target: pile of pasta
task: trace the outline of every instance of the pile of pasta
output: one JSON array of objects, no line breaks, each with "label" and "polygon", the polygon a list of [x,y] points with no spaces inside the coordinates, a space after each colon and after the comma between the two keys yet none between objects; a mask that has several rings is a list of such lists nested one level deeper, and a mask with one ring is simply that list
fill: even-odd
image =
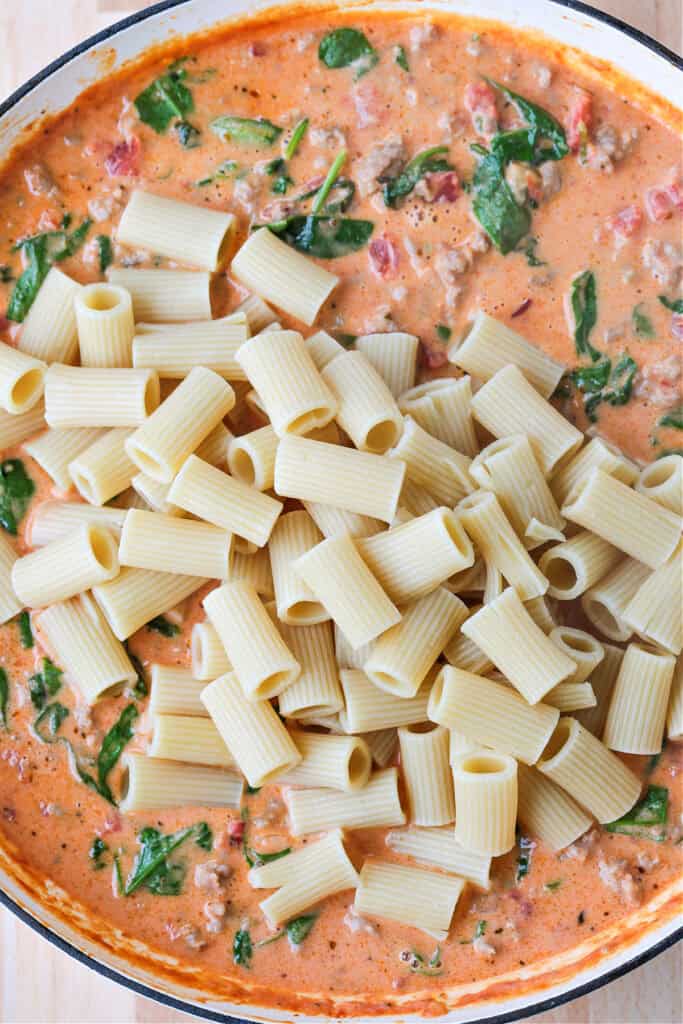
[{"label": "pile of pasta", "polygon": [[[401,332],[366,335],[348,350],[322,329],[308,336],[280,327],[268,302],[310,327],[338,280],[265,229],[254,232],[231,260],[232,275],[252,293],[229,317],[211,320],[210,276],[224,262],[233,229],[232,215],[136,192],[122,216],[117,240],[196,265],[197,271],[110,268],[108,281],[83,287],[52,267],[30,312],[16,349],[3,345],[0,355],[0,448],[21,442],[62,492],[74,485],[84,501],[48,500],[33,515],[30,553],[20,557],[0,534],[0,620],[30,608],[41,643],[90,704],[134,681],[135,672],[122,641],[211,581],[220,581],[202,600],[207,619],[192,627],[192,667],[152,666],[153,737],[146,754],[128,754],[125,813],[189,804],[239,807],[243,785],[283,784],[292,836],[323,835],[283,858],[251,869],[253,887],[274,890],[260,905],[274,928],[333,893],[354,888],[356,911],[413,924],[443,939],[465,881],[487,887],[491,860],[513,848],[516,823],[556,851],[633,808],[642,784],[616,752],[655,755],[664,739],[683,735],[681,540],[682,459],[666,457],[641,471],[600,438],[587,439],[548,402],[565,368],[482,311],[451,358],[463,375],[415,385],[418,339]],[[369,859],[357,870],[344,848],[345,830],[388,826],[387,846],[411,862]],[[584,616],[611,644],[555,620],[547,599],[580,603]],[[129,508],[106,504],[129,487]],[[244,431],[245,410],[264,424]]]}]

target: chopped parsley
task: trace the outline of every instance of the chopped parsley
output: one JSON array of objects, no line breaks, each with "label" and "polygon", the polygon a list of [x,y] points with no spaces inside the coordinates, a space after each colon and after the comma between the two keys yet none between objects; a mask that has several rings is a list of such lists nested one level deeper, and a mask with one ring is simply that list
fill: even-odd
[{"label": "chopped parsley", "polygon": [[98,262],[100,273],[104,274],[113,261],[113,252],[110,238],[107,235],[99,234],[96,239],[98,254]]},{"label": "chopped parsley", "polygon": [[107,867],[103,859],[105,854],[109,849],[108,844],[100,837],[95,837],[88,852],[88,856],[92,862],[92,866],[94,870],[100,870]]},{"label": "chopped parsley", "polygon": [[651,339],[655,337],[655,331],[650,317],[644,312],[643,303],[639,303],[632,309],[632,324],[634,332],[639,338],[646,339]]},{"label": "chopped parsley", "polygon": [[9,682],[6,670],[0,667],[0,726],[7,729],[8,723],[9,686]]},{"label": "chopped parsley", "polygon": [[397,45],[394,50],[394,61],[400,68],[406,72],[410,72],[409,62],[405,48],[401,45]]},{"label": "chopped parsley", "polygon": [[10,535],[17,536],[19,526],[27,511],[31,500],[35,492],[35,484],[26,471],[24,464],[19,458],[5,459],[0,465],[0,524]]},{"label": "chopped parsley", "polygon": [[232,951],[233,955],[233,962],[238,965],[249,969],[253,955],[253,946],[250,934],[247,929],[239,929],[234,935]]}]

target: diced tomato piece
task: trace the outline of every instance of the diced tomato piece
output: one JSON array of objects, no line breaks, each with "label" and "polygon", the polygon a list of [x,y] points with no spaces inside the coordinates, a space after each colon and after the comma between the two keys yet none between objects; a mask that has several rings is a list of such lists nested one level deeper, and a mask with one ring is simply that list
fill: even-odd
[{"label": "diced tomato piece", "polygon": [[593,116],[593,99],[590,93],[582,89],[576,89],[570,104],[566,125],[568,146],[575,153],[586,140],[592,124]]},{"label": "diced tomato piece", "polygon": [[676,210],[683,211],[683,190],[679,184],[675,182],[667,185],[656,186],[647,190],[645,194],[645,205],[648,216],[651,221],[660,222],[672,216]]},{"label": "diced tomato piece", "polygon": [[245,830],[245,825],[244,821],[238,819],[229,821],[226,830],[231,843],[237,845],[242,842]]},{"label": "diced tomato piece", "polygon": [[133,135],[126,139],[116,143],[105,160],[105,169],[110,177],[127,176],[136,176],[139,172],[139,159],[141,147],[138,137]]},{"label": "diced tomato piece", "polygon": [[613,232],[624,238],[629,238],[639,229],[643,221],[643,213],[641,208],[635,205],[629,205],[607,219],[606,226]]},{"label": "diced tomato piece", "polygon": [[479,134],[487,136],[495,133],[498,123],[498,116],[496,104],[496,95],[494,89],[485,81],[469,82],[464,89],[464,105],[470,114],[473,127]]},{"label": "diced tomato piece", "polygon": [[369,256],[371,268],[374,274],[383,279],[391,278],[395,275],[399,262],[399,252],[395,241],[387,235],[383,235],[369,243]]},{"label": "diced tomato piece", "polygon": [[460,194],[460,185],[456,171],[445,171],[426,174],[421,182],[423,186],[421,193],[428,203],[449,202],[454,202]]}]

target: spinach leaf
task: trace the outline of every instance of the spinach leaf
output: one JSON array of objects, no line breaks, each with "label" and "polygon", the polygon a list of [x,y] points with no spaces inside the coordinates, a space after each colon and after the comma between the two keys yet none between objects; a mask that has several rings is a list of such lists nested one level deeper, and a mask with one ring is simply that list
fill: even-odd
[{"label": "spinach leaf", "polygon": [[250,867],[259,867],[263,865],[280,859],[286,856],[291,852],[291,848],[287,847],[281,850],[270,853],[261,853],[253,849],[245,846],[243,850],[245,858]]},{"label": "spinach leaf", "polygon": [[407,54],[405,48],[401,45],[395,46],[394,57],[395,62],[404,72],[409,72],[410,70]]},{"label": "spinach leaf", "polygon": [[49,658],[44,658],[42,672],[37,673],[30,677],[28,683],[31,700],[37,711],[42,710],[50,696],[55,696],[62,684],[62,671],[55,666]]},{"label": "spinach leaf", "polygon": [[10,283],[15,279],[10,266],[7,264],[0,264],[0,283]]},{"label": "spinach leaf", "polygon": [[70,215],[65,215],[61,230],[47,232],[25,238],[13,247],[13,251],[22,250],[28,265],[16,282],[9,301],[7,312],[7,318],[19,323],[24,320],[52,264],[73,256],[84,242],[92,223],[90,219],[84,220],[80,226],[69,235],[66,230],[71,220]]},{"label": "spinach leaf", "polygon": [[232,141],[243,146],[266,147],[272,145],[282,133],[282,129],[265,118],[254,119],[236,116],[225,115],[214,119],[210,124],[211,131],[224,141]]},{"label": "spinach leaf", "polygon": [[136,681],[133,687],[133,694],[138,699],[143,698],[149,694],[149,689],[145,674],[144,668],[137,656],[130,651],[128,641],[124,641],[124,647],[131,663],[137,675]]},{"label": "spinach leaf", "polygon": [[570,373],[570,378],[580,391],[585,394],[584,407],[588,419],[595,423],[597,418],[595,410],[602,401],[614,406],[624,405],[630,400],[634,380],[637,370],[637,363],[628,355],[623,352],[614,366],[607,356],[591,366],[578,368]]},{"label": "spinach leaf", "polygon": [[186,120],[176,122],[174,126],[174,130],[181,146],[186,149],[190,149],[198,147],[200,143],[201,132],[196,127]]},{"label": "spinach leaf", "polygon": [[545,883],[544,888],[546,891],[553,892],[557,891],[561,887],[563,883],[563,879],[556,879]]},{"label": "spinach leaf", "polygon": [[178,895],[182,889],[186,868],[181,864],[168,862],[168,857],[190,837],[194,837],[197,844],[206,849],[210,830],[204,821],[195,826],[188,826],[170,835],[164,835],[154,828],[146,827],[137,835],[140,846],[124,889],[124,895],[129,896],[144,885],[150,891],[158,895]]},{"label": "spinach leaf", "polygon": [[245,929],[240,929],[235,934],[233,941],[233,962],[238,965],[248,968],[250,967],[253,954],[253,947],[251,937],[249,931]]},{"label": "spinach leaf", "polygon": [[339,258],[362,248],[367,244],[375,225],[370,221],[339,217],[311,215],[297,215],[274,225],[268,225],[270,229],[295,249],[315,257],[326,259]]},{"label": "spinach leaf", "polygon": [[448,151],[448,146],[440,145],[420,152],[407,163],[399,174],[383,181],[383,197],[386,207],[396,208],[399,200],[411,193],[420,179],[429,173],[448,171],[453,169],[452,165],[444,156]]},{"label": "spinach leaf", "polygon": [[355,78],[357,79],[372,69],[379,62],[379,57],[363,32],[352,28],[342,27],[329,32],[320,42],[318,52],[319,59],[327,67],[333,69],[351,66],[355,68]]},{"label": "spinach leaf", "polygon": [[186,115],[194,110],[194,102],[191,92],[184,83],[188,76],[181,62],[174,62],[165,73],[155,80],[135,98],[134,103],[140,120],[149,126],[158,134],[163,134],[173,119],[184,120]]},{"label": "spinach leaf", "polygon": [[41,727],[46,724],[49,734],[54,737],[58,731],[63,722],[68,716],[70,712],[66,707],[59,702],[55,701],[46,705],[36,718],[33,724],[33,730],[43,742],[55,742],[46,738],[41,731]]},{"label": "spinach leaf", "polygon": [[440,342],[446,343],[451,340],[452,332],[451,328],[446,325],[440,323],[436,325],[436,333],[438,338]]},{"label": "spinach leaf", "polygon": [[286,160],[290,160],[295,154],[309,126],[309,120],[306,116],[298,122],[294,129],[285,149],[285,156]]},{"label": "spinach leaf", "polygon": [[7,729],[8,723],[9,686],[9,681],[6,671],[0,667],[0,726]]},{"label": "spinach leaf", "polygon": [[491,151],[503,165],[511,162],[532,163],[534,158],[534,146],[528,130],[524,129],[517,129],[498,133],[491,139]]},{"label": "spinach leaf", "polygon": [[241,170],[237,162],[233,160],[227,160],[219,164],[214,173],[196,182],[196,187],[202,187],[212,183],[218,180],[224,180],[233,177],[240,178],[249,172]]},{"label": "spinach leaf", "polygon": [[651,319],[643,310],[643,303],[639,303],[632,309],[632,323],[635,334],[639,337],[645,339],[650,339],[655,337],[655,331]]},{"label": "spinach leaf", "polygon": [[109,774],[116,764],[125,746],[133,736],[132,726],[139,713],[135,704],[130,704],[122,712],[120,716],[104,737],[97,759],[97,788],[101,795],[111,803],[116,803],[107,781]]},{"label": "spinach leaf", "polygon": [[590,356],[591,360],[595,362],[600,358],[601,353],[590,344],[589,336],[597,321],[597,300],[595,274],[590,270],[586,270],[572,279],[570,299],[574,322],[574,338],[576,351],[579,356]]},{"label": "spinach leaf", "polygon": [[3,461],[0,465],[0,525],[13,536],[17,535],[19,525],[25,514],[35,491],[35,484],[26,471],[22,460],[14,458]]},{"label": "spinach leaf", "polygon": [[197,846],[209,852],[213,849],[213,833],[207,822],[200,822],[195,827],[195,841]]},{"label": "spinach leaf", "polygon": [[165,637],[170,638],[176,636],[180,633],[180,627],[166,618],[162,614],[152,619],[146,625],[147,630],[156,632]]},{"label": "spinach leaf", "polygon": [[88,856],[92,862],[92,866],[94,870],[99,870],[107,867],[102,858],[109,849],[108,844],[100,837],[95,837],[88,852]]},{"label": "spinach leaf", "polygon": [[670,427],[681,430],[683,430],[683,402],[677,406],[671,409],[658,420],[658,426]]},{"label": "spinach leaf", "polygon": [[536,267],[546,265],[546,261],[542,260],[536,255],[536,251],[538,243],[538,238],[530,236],[515,250],[522,253],[526,256],[527,265],[531,267]]},{"label": "spinach leaf", "polygon": [[107,235],[101,234],[96,237],[98,252],[98,261],[100,273],[104,274],[113,261],[113,254],[111,240]]},{"label": "spinach leaf", "polygon": [[676,314],[683,314],[683,298],[672,300],[664,295],[659,295],[658,297],[661,304],[666,308]]},{"label": "spinach leaf", "polygon": [[595,393],[601,391],[606,385],[609,379],[611,368],[611,360],[606,357],[593,365],[578,368],[570,373],[570,378],[577,388],[583,392],[588,393]]},{"label": "spinach leaf", "polygon": [[285,931],[290,942],[294,945],[299,945],[303,942],[310,932],[317,918],[318,914],[312,913],[303,915],[289,921],[285,927]]},{"label": "spinach leaf", "polygon": [[528,234],[531,223],[531,215],[527,209],[517,203],[504,176],[504,167],[499,156],[476,143],[471,149],[481,157],[473,177],[472,186],[474,190],[473,209],[478,221],[498,250],[504,255],[515,249],[521,240]]},{"label": "spinach leaf", "polygon": [[609,832],[626,834],[639,838],[646,838],[661,842],[664,838],[663,830],[654,827],[663,825],[667,822],[669,792],[666,787],[650,785],[647,789],[645,796],[628,812],[619,819],[603,826]]},{"label": "spinach leaf", "polygon": [[29,612],[25,610],[18,615],[17,622],[20,636],[21,644],[24,649],[30,649],[34,647],[34,639],[31,625],[31,621]]},{"label": "spinach leaf", "polygon": [[439,976],[442,972],[443,966],[441,956],[441,947],[437,946],[427,961],[426,957],[414,949],[401,952],[400,959],[409,965],[411,973],[417,974],[430,977]]},{"label": "spinach leaf", "polygon": [[534,846],[533,841],[525,837],[521,836],[518,842],[520,852],[516,862],[515,881],[518,885],[522,878],[529,874]]},{"label": "spinach leaf", "polygon": [[532,158],[529,162],[540,163],[546,160],[558,160],[567,155],[569,151],[564,130],[558,120],[547,111],[496,81],[491,79],[487,79],[490,85],[503,94],[515,107],[528,126],[529,143],[532,149]]}]

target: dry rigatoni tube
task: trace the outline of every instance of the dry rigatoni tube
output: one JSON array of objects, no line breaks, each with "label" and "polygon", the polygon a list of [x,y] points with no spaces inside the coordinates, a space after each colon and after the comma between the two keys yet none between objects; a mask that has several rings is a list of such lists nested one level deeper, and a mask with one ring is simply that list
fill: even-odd
[{"label": "dry rigatoni tube", "polygon": [[485,561],[499,570],[507,581],[517,592],[523,601],[543,595],[548,590],[548,581],[542,571],[536,566],[508,520],[495,494],[489,491],[477,491],[461,501],[456,510],[457,516]]},{"label": "dry rigatoni tube", "polygon": [[386,632],[374,643],[369,657],[364,664],[364,670],[373,683],[380,688],[401,697],[412,697],[417,693],[429,670],[468,615],[468,609],[460,599],[443,588],[439,588],[405,608],[402,621]]},{"label": "dry rigatoni tube", "polygon": [[278,618],[283,622],[293,625],[309,625],[325,621],[329,618],[329,614],[293,567],[294,561],[321,542],[322,535],[308,513],[303,510],[297,510],[280,517],[273,530],[268,547],[270,557]]},{"label": "dry rigatoni tube", "polygon": [[565,524],[528,440],[524,435],[512,435],[492,442],[475,457],[470,468],[470,474],[482,487],[495,493],[507,517],[521,539],[534,519],[545,526],[561,531]]},{"label": "dry rigatoni tube", "polygon": [[565,370],[565,366],[528,341],[508,326],[490,316],[482,310],[478,310],[468,333],[460,344],[449,351],[449,359],[477,379],[487,381],[507,365],[514,364],[535,389],[545,398],[549,398],[555,390]]},{"label": "dry rigatoni tube", "polygon": [[205,578],[123,567],[118,576],[108,582],[94,587],[93,593],[114,633],[119,639],[124,640],[152,619],[174,607],[207,582]]},{"label": "dry rigatoni tube", "polygon": [[42,607],[71,597],[115,577],[119,571],[116,540],[108,530],[93,524],[83,524],[67,534],[17,560],[12,567],[12,586],[18,598],[28,607]]},{"label": "dry rigatoni tube", "polygon": [[136,472],[130,482],[132,489],[140,500],[141,503],[139,507],[172,516],[181,516],[185,515],[184,511],[168,501],[168,494],[171,485],[154,479],[143,473],[137,472],[137,466],[134,466]]},{"label": "dry rigatoni tube", "polygon": [[543,471],[548,476],[559,470],[575,453],[583,442],[583,434],[566,420],[557,410],[538,393],[515,365],[508,365],[496,373],[472,398],[473,416],[495,437],[506,437],[512,434],[524,434],[528,436]]},{"label": "dry rigatoni tube", "polygon": [[248,700],[255,701],[275,697],[298,678],[300,667],[268,614],[253,585],[243,580],[226,584],[208,594],[202,603],[222,642]]},{"label": "dry rigatoni tube", "polygon": [[279,695],[278,702],[280,713],[287,718],[306,720],[335,714],[340,711],[344,704],[335,655],[332,625],[329,621],[308,626],[292,626],[282,623],[280,627],[282,636],[301,668],[300,676]]},{"label": "dry rigatoni tube", "polygon": [[231,381],[243,381],[247,377],[235,357],[237,351],[249,336],[246,321],[235,321],[231,316],[212,321],[199,321],[193,324],[168,326],[156,325],[156,330],[136,334],[132,344],[133,365],[137,368],[151,368],[157,371],[161,379],[183,379],[197,365],[205,366]]},{"label": "dry rigatoni tube", "polygon": [[602,660],[592,673],[591,682],[596,701],[595,707],[578,710],[576,717],[586,729],[599,738],[602,736],[612,693],[624,653],[623,649],[607,644],[603,644],[604,656]]},{"label": "dry rigatoni tube", "polygon": [[152,715],[187,716],[207,717],[208,713],[200,699],[200,695],[207,682],[196,677],[191,669],[175,666],[168,666],[155,663],[151,667],[151,692],[149,708]]},{"label": "dry rigatoni tube", "polygon": [[252,583],[259,595],[266,600],[271,600],[275,597],[270,557],[268,548],[264,547],[251,554],[233,550],[231,560],[228,580],[231,582],[237,580],[246,580]]},{"label": "dry rigatoni tube", "polygon": [[277,318],[273,310],[258,296],[254,294],[250,294],[232,311],[235,313],[242,313],[246,316],[251,335],[259,333],[269,325],[275,322]]},{"label": "dry rigatoni tube", "polygon": [[0,407],[11,414],[18,415],[27,412],[38,403],[44,392],[46,364],[39,360],[7,344],[0,342]]},{"label": "dry rigatoni tube", "polygon": [[219,470],[196,456],[190,454],[169,489],[168,500],[179,507],[223,529],[234,533],[260,547],[266,544],[283,507],[282,503]]},{"label": "dry rigatoni tube", "polygon": [[136,321],[148,321],[152,323],[203,320],[211,320],[211,274],[204,272],[158,269],[111,267],[105,272],[109,282],[124,288],[131,294]]},{"label": "dry rigatoni tube", "polygon": [[597,666],[604,659],[604,649],[601,643],[594,637],[585,631],[567,626],[555,626],[548,635],[551,641],[571,659],[575,662],[576,668],[563,682],[568,683],[581,683],[590,677]]},{"label": "dry rigatoni tube", "polygon": [[364,335],[358,338],[355,343],[356,350],[362,353],[383,379],[393,396],[397,398],[413,386],[415,378],[419,342],[416,336],[402,332],[388,332]]},{"label": "dry rigatoni tube", "polygon": [[591,827],[592,819],[568,794],[550,779],[533,768],[520,763],[518,767],[518,818],[530,834],[539,839],[553,851],[561,850],[573,843]]},{"label": "dry rigatoni tube", "polygon": [[608,748],[625,753],[641,755],[654,755],[661,751],[675,665],[675,657],[662,651],[633,642],[627,647],[611,697],[602,740]]},{"label": "dry rigatoni tube", "polygon": [[[60,491],[68,491],[73,483],[69,470],[70,463],[89,448],[104,433],[99,428],[76,428],[72,429],[56,430],[48,429],[24,445],[28,453],[52,479]],[[126,483],[121,489],[125,489]]]},{"label": "dry rigatoni tube", "polygon": [[297,764],[301,759],[301,755],[271,704],[267,701],[248,701],[235,673],[228,673],[211,682],[202,692],[201,698],[228,748],[231,752],[251,787],[261,787]]},{"label": "dry rigatoni tube", "polygon": [[239,808],[244,780],[235,773],[207,766],[157,759],[141,754],[129,753],[124,755],[123,797],[120,803],[120,812],[126,814],[138,811],[160,810],[168,808],[211,806]]},{"label": "dry rigatoni tube", "polygon": [[333,359],[345,351],[344,347],[338,342],[328,333],[321,329],[304,340],[310,355],[318,370],[320,371]]},{"label": "dry rigatoni tube", "polygon": [[430,687],[429,679],[413,698],[402,698],[378,689],[361,669],[346,669],[339,672],[344,693],[345,707],[340,713],[340,725],[346,733],[364,733],[381,729],[409,725],[426,721]]},{"label": "dry rigatoni tube", "polygon": [[681,537],[681,517],[599,469],[595,469],[577,484],[561,511],[566,518],[591,531],[632,557],[655,569],[666,562],[673,552]]},{"label": "dry rigatoni tube", "polygon": [[75,306],[81,366],[94,367],[130,367],[132,363],[132,348],[135,329],[131,294],[120,286],[99,282],[83,286],[75,296]]},{"label": "dry rigatoni tube", "polygon": [[230,443],[228,453],[228,467],[233,477],[259,491],[264,491],[272,488],[274,482],[275,462],[279,439],[273,427],[269,424],[263,427],[237,437],[233,437]]},{"label": "dry rigatoni tube", "polygon": [[342,833],[337,830],[313,844],[295,851],[286,857],[252,869],[249,873],[248,880],[253,887],[281,887],[260,903],[260,908],[271,927],[278,927],[327,897],[348,889],[355,889],[358,881],[357,873],[344,848]]},{"label": "dry rigatoni tube", "polygon": [[626,558],[581,596],[581,604],[584,614],[594,628],[612,640],[626,642],[632,634],[633,628],[624,621],[624,612],[629,603],[651,572],[646,565],[631,558]]},{"label": "dry rigatoni tube", "polygon": [[75,486],[86,501],[94,505],[102,505],[127,488],[136,472],[136,467],[126,453],[125,442],[132,433],[134,428],[114,428],[96,439],[93,443],[69,463],[69,472]]},{"label": "dry rigatoni tube", "polygon": [[478,854],[464,848],[454,839],[452,827],[434,828],[407,827],[403,829],[388,832],[386,844],[389,849],[401,855],[409,857],[421,863],[436,867],[462,878],[484,889],[490,889],[490,875],[491,858],[486,855]]},{"label": "dry rigatoni tube", "polygon": [[524,603],[526,609],[536,623],[546,634],[550,633],[556,624],[551,613],[546,599],[543,595],[529,600]]},{"label": "dry rigatoni tube", "polygon": [[573,717],[561,717],[541,757],[536,764],[537,768],[559,785],[602,824],[616,820],[632,808],[641,793],[641,780],[626,766],[622,760],[589,732]]},{"label": "dry rigatoni tube", "polygon": [[546,550],[539,559],[539,568],[548,579],[548,595],[563,601],[573,600],[583,594],[606,576],[621,561],[621,555],[618,549],[594,533],[585,530],[577,533],[572,538]]},{"label": "dry rigatoni tube", "polygon": [[680,654],[683,647],[683,543],[679,543],[675,551],[666,563],[649,575],[640,585],[623,611],[624,622],[638,633],[676,655]]},{"label": "dry rigatoni tube", "polygon": [[120,692],[126,684],[131,685],[137,680],[137,673],[123,645],[113,634],[91,596],[85,594],[65,602],[54,604],[36,615],[35,621],[41,642],[55,662],[62,668],[70,682],[75,685],[86,702],[91,705],[103,697]]},{"label": "dry rigatoni tube", "polygon": [[481,744],[509,754],[529,765],[536,762],[547,744],[559,718],[559,711],[542,703],[531,706],[509,686],[450,666],[445,666],[437,676],[429,696],[428,715],[431,720],[457,731]]},{"label": "dry rigatoni tube", "polygon": [[394,758],[398,741],[397,730],[393,728],[388,728],[367,733],[363,735],[371,754],[373,762],[380,768],[384,768],[388,767]]},{"label": "dry rigatoni tube", "polygon": [[577,483],[588,475],[593,468],[599,468],[630,486],[636,482],[639,472],[636,464],[622,456],[621,452],[607,441],[596,437],[591,440],[557,473],[553,476],[550,486],[559,506],[563,505]]},{"label": "dry rigatoni tube", "polygon": [[[462,626],[457,634],[445,648],[443,653],[447,661],[453,666],[475,674],[485,675],[494,667],[493,662],[475,642],[462,633]],[[469,610],[469,615],[473,615],[481,609],[483,605],[474,605]]]},{"label": "dry rigatoni tube", "polygon": [[376,519],[316,502],[304,501],[303,505],[325,538],[347,533],[356,538],[371,536],[384,530],[384,524]]},{"label": "dry rigatoni tube", "polygon": [[598,704],[591,683],[585,682],[562,682],[556,686],[544,696],[544,702],[557,709],[562,713],[574,712],[579,710],[592,709]]},{"label": "dry rigatoni tube", "polygon": [[399,407],[402,413],[410,416],[429,434],[467,456],[474,457],[479,450],[479,444],[474,427],[471,410],[472,391],[470,376],[465,376],[457,380],[450,378],[440,378],[425,382],[403,393],[399,399]]},{"label": "dry rigatoni tube", "polygon": [[354,903],[355,912],[361,916],[375,916],[423,930],[439,941],[444,941],[447,937],[454,911],[464,885],[463,880],[452,876],[388,862],[366,860],[362,868]]},{"label": "dry rigatoni tube", "polygon": [[250,339],[238,350],[236,357],[259,396],[274,429],[280,437],[286,434],[305,434],[330,422],[337,412],[337,400],[316,367],[304,343],[302,336],[296,331],[284,330],[265,332]]},{"label": "dry rigatoni tube", "polygon": [[23,605],[14,593],[11,582],[12,568],[18,557],[17,553],[5,533],[1,531],[0,536],[0,625],[15,617],[22,609]]},{"label": "dry rigatoni tube", "polygon": [[392,393],[378,372],[361,352],[343,352],[325,366],[320,374],[337,401],[336,421],[351,439],[355,447],[361,450],[382,454],[397,443],[403,430],[403,419]]},{"label": "dry rigatoni tube", "polygon": [[514,589],[510,586],[499,596],[463,622],[461,629],[488,657],[530,704],[535,704],[557,684],[574,675],[577,663],[557,646],[534,622]]},{"label": "dry rigatoni tube", "polygon": [[464,455],[435,438],[416,423],[411,416],[405,416],[403,423],[403,433],[396,445],[389,454],[391,458],[399,459],[406,463],[406,478],[415,485],[424,489],[440,504],[452,506],[474,489],[474,484],[469,475],[470,459]]},{"label": "dry rigatoni tube", "polygon": [[208,523],[130,508],[123,526],[119,549],[119,557],[122,565],[142,569],[218,579],[228,579],[232,538],[230,534]]},{"label": "dry rigatoni tube", "polygon": [[354,791],[363,788],[369,779],[372,761],[368,746],[362,738],[354,736],[325,734],[297,730],[292,733],[292,737],[303,758],[294,768],[288,770],[281,778],[280,782],[301,786],[329,788],[346,791]]},{"label": "dry rigatoni tube", "polygon": [[27,412],[17,415],[9,413],[0,407],[0,449],[6,449],[22,443],[47,427],[44,416],[44,404],[40,402]]},{"label": "dry rigatoni tube", "polygon": [[207,765],[224,768],[236,768],[236,762],[210,718],[172,714],[156,714],[153,721],[152,738],[147,752],[149,756],[168,760]]},{"label": "dry rigatoni tube", "polygon": [[199,680],[211,680],[232,670],[232,665],[218,634],[214,626],[208,621],[195,623],[192,630],[191,644],[192,673]]},{"label": "dry rigatoni tube", "polygon": [[349,793],[328,789],[291,789],[286,798],[292,835],[296,836],[339,828],[351,829],[401,825],[406,821],[401,807],[398,790],[398,780],[396,767],[374,774],[364,788]]},{"label": "dry rigatoni tube", "polygon": [[55,266],[51,266],[24,321],[19,341],[19,348],[24,352],[48,363],[70,364],[76,361],[78,345],[74,300],[81,287],[79,283],[70,278]]},{"label": "dry rigatoni tube", "polygon": [[667,716],[666,731],[669,739],[675,740],[683,738],[683,657],[679,657],[677,661],[672,682],[669,706]]},{"label": "dry rigatoni tube", "polygon": [[293,249],[266,228],[262,228],[252,233],[233,258],[231,268],[234,277],[243,285],[273,305],[310,326],[314,323],[320,309],[338,283],[338,278],[302,254]]},{"label": "dry rigatoni tube", "polygon": [[683,512],[683,459],[680,454],[673,453],[662,457],[642,469],[636,485],[636,490],[680,516]]},{"label": "dry rigatoni tube", "polygon": [[401,614],[368,568],[349,535],[342,535],[323,541],[296,559],[291,567],[308,586],[333,620],[338,624],[353,647],[361,647],[401,620]]},{"label": "dry rigatoni tube", "polygon": [[317,502],[382,520],[390,524],[395,515],[405,473],[405,466],[403,462],[333,444],[287,435],[279,444],[276,457],[274,482],[277,494],[305,501]]},{"label": "dry rigatoni tube", "polygon": [[30,532],[30,543],[33,548],[41,547],[70,532],[83,523],[93,523],[101,526],[119,536],[126,514],[126,510],[109,506],[101,507],[88,505],[82,502],[49,500],[40,504],[31,517]]},{"label": "dry rigatoni tube", "polygon": [[407,795],[409,820],[413,825],[434,826],[444,825],[453,821],[455,816],[452,777],[449,761],[449,732],[444,728],[428,722],[403,727],[398,730],[402,771]]},{"label": "dry rigatoni tube", "polygon": [[473,564],[474,556],[472,545],[457,516],[449,508],[442,507],[385,532],[357,540],[357,546],[362,557],[392,600],[401,605],[419,599],[434,590],[451,576]]},{"label": "dry rigatoni tube", "polygon": [[139,426],[157,409],[160,397],[158,376],[154,371],[117,368],[73,367],[52,363],[45,376],[45,418],[51,428]]},{"label": "dry rigatoni tube", "polygon": [[122,214],[117,229],[117,242],[136,248],[143,248],[162,256],[209,271],[216,271],[223,265],[235,223],[235,216],[231,213],[156,195],[140,189],[134,189]]},{"label": "dry rigatoni tube", "polygon": [[484,855],[499,856],[509,851],[515,845],[515,826],[517,815],[517,763],[511,756],[492,751],[481,750],[460,756],[453,768],[453,776],[456,799],[455,839],[467,849]]}]

